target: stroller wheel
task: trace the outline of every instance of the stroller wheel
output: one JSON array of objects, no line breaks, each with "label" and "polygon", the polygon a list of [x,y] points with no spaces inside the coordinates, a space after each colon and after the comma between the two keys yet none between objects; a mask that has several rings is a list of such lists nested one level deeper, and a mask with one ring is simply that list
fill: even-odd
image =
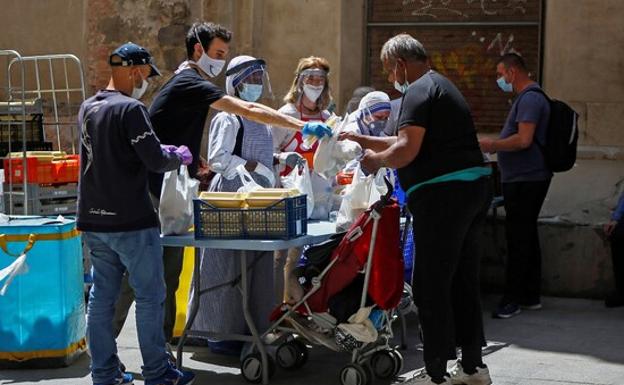
[{"label": "stroller wheel", "polygon": [[299,354],[297,364],[297,368],[301,367],[307,363],[309,355],[307,345],[299,339],[294,339],[293,343],[298,346]]},{"label": "stroller wheel", "polygon": [[396,350],[390,350],[389,352],[395,357],[397,365],[396,364],[394,376],[397,376],[402,372],[404,364],[404,359],[402,355],[399,351],[395,349]]},{"label": "stroller wheel", "polygon": [[[241,373],[244,378],[249,382],[254,383],[258,383],[262,382],[262,362],[260,353],[255,352],[248,355],[242,360],[241,365]],[[275,371],[275,364],[273,360],[270,356],[267,356],[268,360],[269,378],[272,377]]]},{"label": "stroller wheel", "polygon": [[358,364],[349,364],[341,369],[340,374],[340,381],[341,385],[367,385],[370,383],[371,379],[368,372],[365,369],[365,368]]},{"label": "stroller wheel", "polygon": [[292,370],[301,367],[307,360],[307,347],[301,341],[293,340],[282,344],[277,348],[275,356],[277,365],[286,370]]},{"label": "stroller wheel", "polygon": [[382,379],[389,379],[394,377],[400,371],[399,364],[400,366],[399,359],[391,350],[382,350],[373,354],[370,360],[371,369],[376,377]]}]

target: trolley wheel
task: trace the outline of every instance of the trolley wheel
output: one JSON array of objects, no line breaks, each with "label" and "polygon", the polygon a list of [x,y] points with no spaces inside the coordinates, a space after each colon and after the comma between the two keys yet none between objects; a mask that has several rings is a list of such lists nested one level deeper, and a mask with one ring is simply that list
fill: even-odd
[{"label": "trolley wheel", "polygon": [[394,377],[399,370],[399,365],[398,358],[393,354],[391,350],[382,350],[373,354],[370,360],[370,364],[372,371],[377,378],[382,379],[389,379]]},{"label": "trolley wheel", "polygon": [[293,340],[294,341],[289,341],[282,344],[277,348],[275,355],[276,362],[278,366],[286,370],[290,370],[295,369],[303,365],[307,359],[307,347],[303,343]]},{"label": "trolley wheel", "polygon": [[340,381],[341,385],[367,385],[370,383],[371,379],[368,372],[366,371],[364,367],[358,364],[349,364],[341,369],[340,374]]},{"label": "trolley wheel", "polygon": [[[262,362],[260,353],[256,352],[245,356],[241,363],[241,373],[244,378],[249,382],[254,383],[262,383]],[[269,373],[269,378],[271,378],[275,371],[275,364],[272,358],[267,354]]]},{"label": "trolley wheel", "polygon": [[297,366],[295,367],[299,368],[303,366],[307,363],[309,357],[309,353],[307,345],[302,341],[300,339],[296,339],[292,341],[294,342],[293,343],[298,346],[299,354],[297,364]]},{"label": "trolley wheel", "polygon": [[395,350],[390,350],[390,353],[395,357],[397,365],[396,368],[394,375],[397,376],[402,372],[404,364],[404,359],[402,355],[398,350],[394,349]]}]

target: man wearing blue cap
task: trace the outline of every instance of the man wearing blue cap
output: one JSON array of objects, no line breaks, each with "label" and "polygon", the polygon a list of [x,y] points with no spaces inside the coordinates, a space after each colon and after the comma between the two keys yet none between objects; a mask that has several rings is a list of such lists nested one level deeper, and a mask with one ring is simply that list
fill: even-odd
[{"label": "man wearing blue cap", "polygon": [[115,302],[119,294],[121,281],[125,271],[129,271],[130,283],[136,294],[136,309],[137,331],[143,362],[142,372],[146,385],[187,385],[192,383],[195,374],[178,370],[169,363],[163,331],[163,303],[165,299],[165,287],[163,276],[162,248],[160,242],[157,217],[148,193],[147,172],[164,172],[192,163],[192,155],[186,146],[162,145],[154,132],[145,106],[138,99],[146,92],[148,77],[161,75],[148,51],[134,43],[126,43],[115,50],[109,58],[112,74],[108,86],[82,104],[79,114],[81,167],[77,225],[90,252],[94,283],[89,296],[87,327],[87,337],[91,358],[92,379],[95,385],[132,384],[133,376],[121,370],[112,325]]}]

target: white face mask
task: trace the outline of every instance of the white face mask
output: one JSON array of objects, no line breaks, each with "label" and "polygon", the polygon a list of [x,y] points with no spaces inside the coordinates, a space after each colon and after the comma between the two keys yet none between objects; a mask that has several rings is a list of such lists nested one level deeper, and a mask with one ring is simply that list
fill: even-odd
[{"label": "white face mask", "polygon": [[221,60],[210,58],[205,51],[203,47],[204,47],[196,31],[195,30],[196,37],[199,43],[202,48],[202,54],[200,58],[197,62],[197,64],[204,73],[213,78],[219,75],[225,65],[226,60]]},{"label": "white face mask", "polygon": [[318,98],[319,98],[323,91],[325,86],[323,85],[319,86],[315,86],[308,84],[304,84],[303,89],[303,91],[305,95],[310,101],[315,102],[316,102]]},{"label": "white face mask", "polygon": [[142,83],[140,87],[138,88],[134,85],[133,90],[131,96],[132,98],[139,99],[143,96],[147,89],[149,83],[144,79],[142,79]]},{"label": "white face mask", "polygon": [[219,75],[225,65],[226,60],[219,60],[210,58],[204,51],[201,56],[197,63],[201,70],[209,76],[214,78]]},{"label": "white face mask", "polygon": [[407,73],[405,68],[405,82],[401,85],[397,80],[396,71],[398,63],[396,63],[394,71],[395,71],[395,75],[394,88],[399,92],[402,94],[405,94],[410,84],[407,80]]}]

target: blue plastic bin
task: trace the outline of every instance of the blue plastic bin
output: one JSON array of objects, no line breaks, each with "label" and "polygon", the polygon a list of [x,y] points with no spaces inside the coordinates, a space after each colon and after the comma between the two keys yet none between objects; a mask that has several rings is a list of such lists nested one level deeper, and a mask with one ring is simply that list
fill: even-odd
[{"label": "blue plastic bin", "polygon": [[67,366],[86,349],[85,328],[86,323],[83,290],[83,268],[80,236],[76,228],[75,221],[67,219],[60,221],[53,218],[29,217],[12,217],[8,223],[0,224],[0,270],[11,265],[27,246],[29,239],[32,239],[32,247],[26,254],[26,262],[29,271],[22,275],[17,275],[0,298],[0,368],[49,367]]}]

